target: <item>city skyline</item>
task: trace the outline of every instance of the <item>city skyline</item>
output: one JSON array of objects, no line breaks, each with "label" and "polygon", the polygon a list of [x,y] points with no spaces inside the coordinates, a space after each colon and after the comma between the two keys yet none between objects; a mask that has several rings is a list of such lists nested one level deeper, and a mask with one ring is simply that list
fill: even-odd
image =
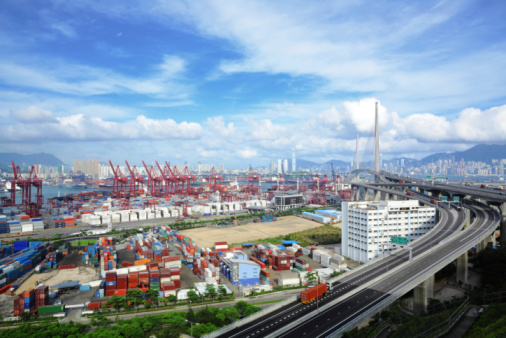
[{"label": "city skyline", "polygon": [[419,159],[430,153],[464,150],[478,143],[506,143],[506,76],[506,50],[503,15],[506,3],[467,1],[456,3],[438,1],[404,4],[386,2],[341,4],[292,2],[288,3],[152,2],[127,1],[118,3],[40,1],[29,5],[23,2],[7,1],[1,9],[0,62],[0,146],[6,151],[26,154],[42,152],[53,153],[70,164],[79,152],[103,161],[150,163],[161,158],[176,163],[225,163],[227,167],[266,166],[272,160],[290,158],[294,148],[299,158],[321,163],[333,159],[351,162],[355,151],[355,136],[358,131],[360,143],[365,145],[374,124],[374,102],[379,101],[381,152],[384,159],[402,156]]}]

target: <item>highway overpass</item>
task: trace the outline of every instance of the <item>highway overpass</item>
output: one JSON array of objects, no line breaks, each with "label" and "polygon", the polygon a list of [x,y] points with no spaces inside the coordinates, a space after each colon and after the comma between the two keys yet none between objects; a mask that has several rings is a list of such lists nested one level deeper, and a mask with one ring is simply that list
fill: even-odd
[{"label": "highway overpass", "polygon": [[[458,278],[465,283],[467,276],[467,250],[486,239],[497,228],[502,218],[497,210],[484,204],[464,205],[474,217],[466,226],[466,213],[456,204],[443,203],[439,207],[439,221],[435,228],[424,236],[408,244],[414,257],[410,262],[408,250],[400,250],[338,277],[333,282],[333,291],[318,303],[305,305],[293,298],[208,335],[210,337],[290,337],[297,336],[320,337],[337,336],[356,327],[360,323],[386,307],[409,291],[415,288],[415,302],[417,311],[424,311],[427,301],[431,296],[434,274],[443,267],[457,259]],[[388,189],[385,184],[373,185],[362,183],[353,183],[356,188],[371,189],[390,197],[419,199],[423,203],[430,204],[432,197],[419,194],[408,196],[394,184],[390,186],[398,189]]]}]

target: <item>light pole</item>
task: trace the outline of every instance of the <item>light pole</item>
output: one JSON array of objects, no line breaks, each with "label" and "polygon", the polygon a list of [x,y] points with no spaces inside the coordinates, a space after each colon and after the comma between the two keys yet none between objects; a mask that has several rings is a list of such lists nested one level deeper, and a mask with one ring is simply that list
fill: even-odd
[{"label": "light pole", "polygon": [[190,323],[191,325],[191,332],[190,336],[193,337],[192,330],[192,326],[195,324],[195,325],[200,323],[192,323],[191,321],[185,319],[185,321]]},{"label": "light pole", "polygon": [[319,304],[318,299],[319,301],[319,297],[318,288],[319,290],[320,277],[318,273],[317,275],[318,277],[317,284],[318,282],[317,287],[317,311],[319,314]]}]

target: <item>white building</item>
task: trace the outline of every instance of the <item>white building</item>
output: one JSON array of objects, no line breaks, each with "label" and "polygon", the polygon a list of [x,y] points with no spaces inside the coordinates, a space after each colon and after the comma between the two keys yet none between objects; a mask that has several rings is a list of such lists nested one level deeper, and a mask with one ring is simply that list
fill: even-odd
[{"label": "white building", "polygon": [[401,201],[388,201],[342,202],[342,245],[343,255],[357,261],[366,263],[388,251],[387,243],[391,242],[391,236],[407,238],[408,243],[417,239],[435,226],[435,207],[420,206],[417,200],[405,200]]},{"label": "white building", "polygon": [[284,159],[283,164],[283,172],[284,174],[288,174],[289,173],[288,169],[289,171],[288,159]]},{"label": "white building", "polygon": [[282,174],[282,161],[283,160],[279,159],[278,160],[277,170],[278,174]]}]

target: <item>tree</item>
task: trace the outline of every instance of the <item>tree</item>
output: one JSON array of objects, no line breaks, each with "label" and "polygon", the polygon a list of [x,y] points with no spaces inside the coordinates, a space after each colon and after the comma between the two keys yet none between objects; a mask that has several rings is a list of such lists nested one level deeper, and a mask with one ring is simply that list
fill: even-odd
[{"label": "tree", "polygon": [[168,299],[164,297],[159,297],[158,300],[159,303],[163,303],[164,306],[166,306],[168,301]]},{"label": "tree", "polygon": [[336,277],[340,275],[342,273],[336,270],[334,271],[330,274],[330,277]]},{"label": "tree", "polygon": [[212,284],[206,284],[206,290],[205,295],[208,297],[213,299],[214,302],[214,299],[217,295],[217,293],[214,285]]},{"label": "tree", "polygon": [[126,306],[126,300],[122,297],[117,296],[113,295],[109,301],[107,301],[107,305],[112,305],[119,313],[119,309]]},{"label": "tree", "polygon": [[143,300],[142,291],[140,290],[127,290],[126,298],[131,304],[135,305],[136,309],[138,309],[138,305],[141,304],[142,304]]},{"label": "tree", "polygon": [[189,299],[191,302],[195,302],[198,301],[199,297],[197,293],[195,291],[191,290],[187,293]]},{"label": "tree", "polygon": [[167,298],[169,302],[173,302],[175,305],[177,301],[177,297],[174,295],[169,295],[169,297]]},{"label": "tree", "polygon": [[188,329],[187,332],[188,334],[192,333],[194,337],[198,337],[197,338],[201,337],[218,329],[214,324],[210,323],[205,323],[207,324],[201,324],[193,325],[193,327]]},{"label": "tree", "polygon": [[192,308],[190,307],[187,312],[186,315],[186,320],[187,320],[191,322],[196,322],[196,316]]},{"label": "tree", "polygon": [[150,289],[145,292],[145,293],[148,298],[149,299],[150,299],[152,303],[154,303],[158,308],[158,304],[159,292],[155,290],[151,289]]},{"label": "tree", "polygon": [[312,285],[316,284],[317,278],[317,276],[315,272],[311,271],[306,276],[307,281],[308,279],[308,284]]}]

